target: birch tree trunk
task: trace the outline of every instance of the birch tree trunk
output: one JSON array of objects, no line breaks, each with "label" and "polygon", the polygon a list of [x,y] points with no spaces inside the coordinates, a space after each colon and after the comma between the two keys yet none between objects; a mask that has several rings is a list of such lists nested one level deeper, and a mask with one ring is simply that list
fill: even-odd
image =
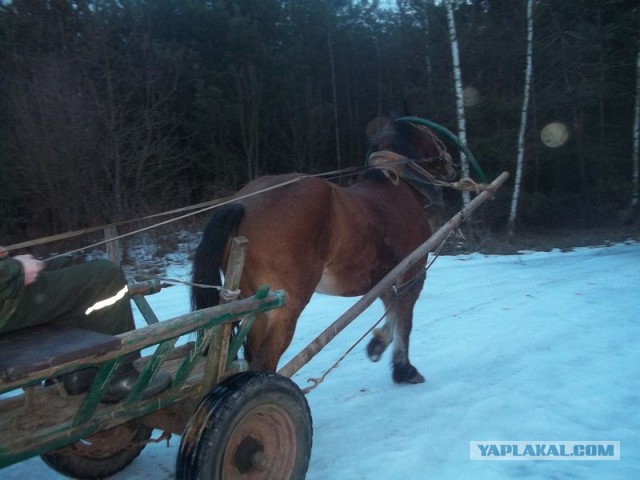
[{"label": "birch tree trunk", "polygon": [[329,27],[327,38],[328,45],[331,77],[333,108],[336,154],[337,168],[341,170],[342,166],[340,144],[340,139],[339,118],[338,109],[337,88],[336,71],[334,53],[334,45],[331,33],[331,27]]},{"label": "birch tree trunk", "polygon": [[636,82],[635,99],[634,116],[632,136],[632,171],[631,194],[631,200],[628,207],[618,212],[619,219],[625,224],[631,224],[640,212],[638,208],[639,204],[640,187],[639,183],[640,157],[640,33],[637,38],[636,69]]},{"label": "birch tree trunk", "polygon": [[518,139],[518,147],[514,185],[511,207],[508,222],[508,232],[511,237],[514,234],[518,210],[518,204],[520,196],[525,150],[525,137],[527,125],[528,109],[533,68],[532,60],[533,54],[533,8],[534,0],[527,0],[527,47],[525,77],[523,101],[521,112],[521,118]]},{"label": "birch tree trunk", "polygon": [[[454,13],[454,0],[445,0],[445,5],[447,13],[448,25],[450,40],[453,65],[454,82],[458,127],[458,136],[463,144],[467,145],[466,134],[466,124],[464,108],[463,91],[459,53]],[[463,177],[469,177],[469,165],[468,160],[465,155],[461,152],[461,172]],[[465,206],[469,203],[470,199],[469,191],[462,192],[463,204]]]},{"label": "birch tree trunk", "polygon": [[633,150],[632,159],[633,164],[632,187],[631,210],[638,208],[639,190],[640,148],[640,34],[638,40],[636,67],[636,81],[635,104],[634,116],[633,135]]},{"label": "birch tree trunk", "polygon": [[428,13],[428,1],[424,0],[423,5],[424,10],[423,13],[424,35],[425,41],[425,61],[427,81],[427,96],[429,100],[431,100],[432,90],[432,63],[431,56],[430,33],[430,25]]}]

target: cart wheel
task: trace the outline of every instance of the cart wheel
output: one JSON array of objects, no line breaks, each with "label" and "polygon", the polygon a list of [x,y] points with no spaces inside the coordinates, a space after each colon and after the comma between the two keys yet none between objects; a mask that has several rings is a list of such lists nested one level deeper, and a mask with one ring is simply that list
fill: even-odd
[{"label": "cart wheel", "polygon": [[287,378],[274,373],[260,372],[243,372],[225,380],[212,389],[202,400],[188,423],[182,438],[177,460],[176,478],[183,480],[290,479],[299,480],[305,477],[308,466],[312,442],[312,419],[306,399],[296,384]]},{"label": "cart wheel", "polygon": [[124,469],[139,455],[146,445],[146,441],[151,437],[152,429],[134,422],[131,422],[106,430],[97,433],[60,449],[51,451],[41,455],[46,464],[55,470],[67,476],[80,479],[100,479],[108,477]]}]

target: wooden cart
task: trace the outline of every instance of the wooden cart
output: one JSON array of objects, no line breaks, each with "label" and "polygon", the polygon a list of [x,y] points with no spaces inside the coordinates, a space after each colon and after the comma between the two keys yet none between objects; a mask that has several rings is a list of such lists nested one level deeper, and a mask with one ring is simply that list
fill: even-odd
[{"label": "wooden cart", "polygon": [[[263,287],[251,298],[231,301],[219,306],[197,311],[158,323],[148,308],[142,309],[150,325],[114,337],[84,330],[47,325],[21,330],[0,336],[0,469],[39,454],[49,466],[66,475],[76,478],[105,478],[121,470],[134,460],[151,440],[153,429],[163,430],[165,439],[172,433],[182,436],[177,465],[177,478],[188,479],[244,478],[244,474],[255,472],[262,478],[302,478],[307,469],[311,446],[312,430],[311,417],[305,397],[292,381],[275,373],[249,372],[234,359],[253,318],[260,313],[283,306],[287,293]],[[154,353],[136,362],[141,374],[128,397],[117,404],[104,404],[100,401],[110,382],[110,378],[127,354],[156,346]],[[89,391],[81,395],[67,395],[58,377],[85,367],[98,367],[98,372]],[[244,259],[246,240],[235,239],[231,258],[233,274],[228,275],[222,297],[235,291]],[[159,369],[170,373],[173,380],[169,388],[156,396],[143,399],[142,392]],[[159,290],[159,282],[145,282],[128,286],[131,294],[150,294]],[[230,342],[231,324],[240,320],[243,326]],[[176,347],[179,338],[190,334],[193,340]]]}]

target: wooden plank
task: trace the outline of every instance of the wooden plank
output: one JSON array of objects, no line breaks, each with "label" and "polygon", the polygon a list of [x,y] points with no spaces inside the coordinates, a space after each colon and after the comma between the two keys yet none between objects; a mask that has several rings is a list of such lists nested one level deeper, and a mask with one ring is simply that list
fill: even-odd
[{"label": "wooden plank", "polygon": [[160,322],[157,316],[150,306],[144,295],[154,294],[158,292],[162,289],[161,282],[158,280],[148,280],[148,281],[129,283],[127,287],[132,298],[142,315],[148,325],[154,324]]},{"label": "wooden plank", "polygon": [[50,324],[46,324],[21,329],[0,335],[0,379],[5,382],[16,381],[36,371],[53,367],[89,356],[99,356],[105,353],[119,349],[122,343],[121,338],[79,328]]},{"label": "wooden plank", "polygon": [[148,325],[156,324],[160,322],[157,316],[150,306],[145,296],[137,295],[133,295],[132,299]]},{"label": "wooden plank", "polygon": [[168,390],[151,400],[143,400],[126,406],[122,404],[98,405],[90,421],[75,425],[73,423],[74,414],[82,408],[82,404],[87,403],[86,395],[60,397],[55,387],[35,387],[34,398],[30,410],[24,407],[24,395],[2,401],[2,415],[0,415],[0,431],[4,432],[0,440],[0,468],[4,467],[55,448],[59,448],[98,431],[107,429],[150,414],[178,405],[184,399],[198,393],[199,387],[196,380],[181,387],[180,391]]},{"label": "wooden plank", "polygon": [[[227,362],[232,324],[230,323],[225,323],[217,326],[210,342],[202,387],[204,392],[208,391],[213,385],[217,384],[223,375],[226,368]],[[231,243],[229,257],[225,271],[225,280],[223,288],[220,292],[220,305],[228,304],[234,300],[239,296],[239,285],[247,252],[248,244],[248,240],[243,237],[235,237]]]},{"label": "wooden plank", "polygon": [[121,252],[120,243],[118,239],[118,233],[116,225],[111,224],[106,226],[104,230],[104,234],[105,240],[109,240],[106,244],[107,257],[115,264],[120,265],[121,261]]},{"label": "wooden plank", "polygon": [[159,343],[168,339],[184,335],[200,329],[207,328],[220,323],[236,321],[240,317],[256,315],[268,310],[284,305],[287,297],[285,291],[272,291],[265,298],[259,299],[252,297],[235,301],[229,304],[211,307],[192,312],[152,325],[114,336],[122,340],[122,346],[119,350],[105,353],[99,360],[91,357],[86,357],[81,359],[63,363],[56,367],[44,369],[31,373],[19,381],[4,382],[0,380],[0,394],[22,386],[27,383],[46,379],[77,368],[107,361],[112,359]]},{"label": "wooden plank", "polygon": [[383,293],[393,287],[398,277],[424,259],[427,254],[443,242],[451,231],[458,227],[483,203],[493,197],[495,192],[506,180],[509,176],[508,172],[504,172],[491,183],[491,189],[480,193],[464,208],[460,211],[438,230],[426,241],[393,269],[377,284],[349,309],[284,366],[277,373],[290,378],[307,363],[341,331],[345,328],[378,298]]}]

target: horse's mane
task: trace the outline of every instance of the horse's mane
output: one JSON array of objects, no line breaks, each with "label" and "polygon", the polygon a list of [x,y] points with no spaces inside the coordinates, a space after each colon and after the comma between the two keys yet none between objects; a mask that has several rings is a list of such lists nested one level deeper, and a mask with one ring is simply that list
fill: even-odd
[{"label": "horse's mane", "polygon": [[373,143],[374,151],[387,150],[391,151],[409,158],[416,158],[417,154],[412,147],[410,142],[412,125],[407,122],[396,122],[392,121],[383,127],[377,135]]}]

